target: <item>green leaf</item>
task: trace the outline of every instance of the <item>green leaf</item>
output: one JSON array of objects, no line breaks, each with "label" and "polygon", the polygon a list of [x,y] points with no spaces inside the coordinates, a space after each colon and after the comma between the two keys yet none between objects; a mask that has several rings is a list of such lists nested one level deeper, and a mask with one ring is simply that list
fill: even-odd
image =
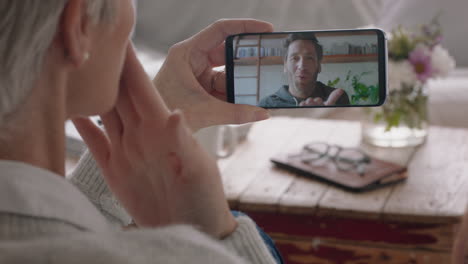
[{"label": "green leaf", "polygon": [[374,116],[374,123],[376,123],[380,122],[383,118],[384,117],[382,113],[381,112],[377,112]]},{"label": "green leaf", "polygon": [[336,79],[332,81],[330,79],[327,83],[327,86],[331,87],[336,88],[336,85],[340,82],[340,78],[338,76]]}]

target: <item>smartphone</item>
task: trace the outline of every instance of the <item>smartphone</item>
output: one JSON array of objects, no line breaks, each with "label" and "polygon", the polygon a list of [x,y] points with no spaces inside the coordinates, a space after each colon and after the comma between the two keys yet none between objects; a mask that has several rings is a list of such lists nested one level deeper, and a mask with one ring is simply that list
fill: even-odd
[{"label": "smartphone", "polygon": [[379,106],[384,103],[387,92],[387,49],[385,33],[379,29],[354,29],[350,30],[299,31],[264,33],[247,33],[229,36],[226,40],[226,74],[227,98],[230,103],[255,105],[265,108],[294,108]]}]

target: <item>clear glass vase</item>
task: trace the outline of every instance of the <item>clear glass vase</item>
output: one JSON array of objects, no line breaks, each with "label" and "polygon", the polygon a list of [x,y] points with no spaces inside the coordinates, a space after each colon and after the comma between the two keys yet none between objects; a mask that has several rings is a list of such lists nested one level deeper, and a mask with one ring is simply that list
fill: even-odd
[{"label": "clear glass vase", "polygon": [[416,146],[424,143],[428,133],[428,112],[427,108],[428,96],[424,86],[406,87],[397,91],[391,91],[385,103],[382,107],[372,108],[365,109],[365,117],[362,123],[362,137],[363,141],[369,144],[382,147],[405,147]]}]

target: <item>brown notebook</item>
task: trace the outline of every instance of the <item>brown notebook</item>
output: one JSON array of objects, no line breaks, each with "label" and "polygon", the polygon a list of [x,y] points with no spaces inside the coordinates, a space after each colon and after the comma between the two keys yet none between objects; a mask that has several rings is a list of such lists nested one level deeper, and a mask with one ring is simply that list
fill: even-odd
[{"label": "brown notebook", "polygon": [[365,168],[365,172],[361,174],[354,170],[350,171],[339,170],[331,159],[323,159],[318,162],[310,163],[306,163],[301,160],[300,156],[295,155],[282,154],[271,158],[271,161],[279,167],[292,171],[301,175],[327,182],[350,191],[359,192],[370,190],[382,187],[402,181],[407,178],[407,171],[406,167],[378,159],[372,158]]}]

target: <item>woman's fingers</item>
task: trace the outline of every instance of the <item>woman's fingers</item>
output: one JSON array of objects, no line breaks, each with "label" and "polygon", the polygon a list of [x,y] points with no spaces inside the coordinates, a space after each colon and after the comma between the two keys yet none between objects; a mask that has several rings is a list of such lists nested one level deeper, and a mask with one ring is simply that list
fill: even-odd
[{"label": "woman's fingers", "polygon": [[184,140],[190,135],[188,134],[184,135],[183,130],[187,128],[183,127],[183,118],[182,114],[179,110],[175,110],[168,118],[167,124],[166,128],[168,133],[170,133],[171,140],[170,144],[173,149],[168,155],[168,162],[170,166],[171,171],[179,181],[185,181],[184,177],[185,177],[184,173],[187,165],[181,160],[181,156],[185,152],[183,148],[190,148],[190,145],[185,144]]},{"label": "woman's fingers", "polygon": [[[253,107],[239,106],[231,106],[225,103],[227,96],[225,84],[225,74],[213,71],[213,67],[225,65],[225,40],[228,35],[251,32],[269,32],[273,30],[271,23],[250,19],[239,19],[237,20],[221,20],[209,26],[191,38],[172,47],[163,66],[154,79],[154,83],[167,104],[171,110],[178,108],[183,111],[191,128],[195,131],[203,127],[220,124],[251,122],[264,119],[268,117],[267,111]],[[246,112],[246,108],[254,112]],[[229,112],[223,112],[227,108]]]},{"label": "woman's fingers", "polygon": [[205,74],[200,78],[199,90],[204,90],[209,94],[201,94],[196,98],[193,98],[199,101],[190,105],[190,111],[184,112],[187,119],[189,121],[190,127],[194,131],[209,126],[225,124],[241,124],[269,119],[269,113],[267,109],[249,105],[227,103],[227,94],[225,88],[225,72],[210,71],[212,72]]},{"label": "woman's fingers", "polygon": [[166,119],[169,111],[161,97],[159,95],[153,84],[144,70],[138,59],[134,50],[133,46],[129,46],[127,56],[122,75],[121,86],[120,88],[124,96],[128,96],[129,104],[133,106],[140,118],[150,117],[152,119],[160,117]]},{"label": "woman's fingers", "polygon": [[120,143],[121,138],[123,133],[123,124],[121,119],[116,109],[114,107],[112,110],[105,114],[101,115],[101,120],[103,123],[107,134],[112,144]]},{"label": "woman's fingers", "polygon": [[225,65],[226,63],[225,56],[225,44],[224,42],[209,52],[209,59],[212,67],[216,67]]},{"label": "woman's fingers", "polygon": [[227,96],[226,79],[226,75],[225,71],[212,71],[211,80],[211,86],[212,90],[209,92],[213,95],[217,97],[224,96],[223,101],[227,101]]},{"label": "woman's fingers", "polygon": [[257,20],[244,20],[241,24],[238,19],[231,23],[231,21],[222,21],[221,19],[219,28],[221,28],[222,34],[222,42],[217,46],[212,48],[209,52],[209,58],[213,68],[214,67],[225,65],[225,43],[224,41],[228,35],[232,35],[241,33],[256,32],[269,32],[273,31],[273,26],[269,23]]},{"label": "woman's fingers", "polygon": [[205,90],[209,94],[223,101],[227,101],[226,80],[225,76],[226,76],[225,72],[223,71],[214,70],[208,67],[198,78],[199,85],[201,90]]},{"label": "woman's fingers", "polygon": [[266,22],[252,19],[234,19],[230,20],[220,20],[212,24],[190,39],[189,40],[192,46],[201,51],[207,53],[211,51],[220,45],[224,42],[227,36],[237,34],[251,32],[269,32],[273,31],[273,27],[271,23]]},{"label": "woman's fingers", "polygon": [[82,137],[101,168],[106,168],[107,166],[110,150],[110,146],[109,141],[105,133],[90,120],[87,118],[76,118],[72,120],[75,126]]},{"label": "woman's fingers", "polygon": [[120,86],[119,95],[116,103],[115,108],[122,122],[125,130],[125,126],[132,126],[136,124],[140,121],[140,115],[137,110],[135,105],[132,101],[129,91],[130,86],[127,84],[121,84]]}]

